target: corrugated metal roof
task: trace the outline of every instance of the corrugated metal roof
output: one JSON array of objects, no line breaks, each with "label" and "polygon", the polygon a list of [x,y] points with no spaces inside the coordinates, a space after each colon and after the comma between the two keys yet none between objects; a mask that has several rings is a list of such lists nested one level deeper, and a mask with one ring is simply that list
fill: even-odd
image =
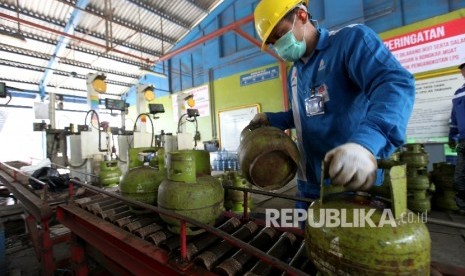
[{"label": "corrugated metal roof", "polygon": [[[150,67],[157,59],[165,54],[223,0],[42,0],[3,0],[0,4],[0,81],[6,82],[8,86],[28,90],[38,90],[38,86],[43,79],[45,72],[51,72],[47,81],[46,91],[72,95],[86,96],[86,87],[85,78],[87,73],[99,71],[107,74],[107,90],[110,94],[119,95],[128,91],[129,87],[137,82],[141,74],[140,67]],[[73,26],[67,26],[73,14],[80,15]],[[60,40],[64,42],[63,48],[59,46]],[[83,2],[88,2],[86,6],[79,7]],[[69,77],[73,71],[76,77]],[[75,30],[67,33],[67,28]],[[59,55],[54,57],[54,52]]]}]

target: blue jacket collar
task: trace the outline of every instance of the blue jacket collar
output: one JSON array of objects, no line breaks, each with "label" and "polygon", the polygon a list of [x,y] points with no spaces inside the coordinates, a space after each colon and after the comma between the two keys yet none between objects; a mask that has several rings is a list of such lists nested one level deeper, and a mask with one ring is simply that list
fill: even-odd
[{"label": "blue jacket collar", "polygon": [[[317,32],[319,33],[318,42],[313,52],[311,53],[310,58],[314,55],[316,51],[320,51],[326,48],[329,44],[329,31],[326,29],[317,27]],[[294,63],[297,65],[297,64],[304,65],[303,61],[300,59]]]},{"label": "blue jacket collar", "polygon": [[317,30],[319,34],[319,39],[316,48],[316,50],[322,50],[326,48],[328,46],[329,42],[329,31],[326,29],[322,28],[318,28]]}]

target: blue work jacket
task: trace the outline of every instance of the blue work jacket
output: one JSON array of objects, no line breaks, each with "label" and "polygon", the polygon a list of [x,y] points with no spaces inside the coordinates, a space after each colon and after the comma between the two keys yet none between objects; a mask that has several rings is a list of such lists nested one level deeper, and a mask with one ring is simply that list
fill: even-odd
[{"label": "blue work jacket", "polygon": [[[316,48],[306,63],[301,60],[295,62],[289,73],[288,80],[288,88],[292,108],[287,112],[266,113],[270,124],[281,129],[296,128],[297,142],[302,156],[298,178],[299,190],[311,196],[318,196],[321,171],[321,163],[326,153],[332,149],[347,142],[357,143],[368,149],[377,158],[388,158],[398,147],[404,144],[407,124],[413,108],[415,94],[414,77],[404,69],[379,38],[375,32],[363,25],[351,25],[330,33],[327,29],[318,29],[319,39]],[[305,103],[312,95],[322,96],[324,100],[324,114],[308,116]]]},{"label": "blue work jacket", "polygon": [[450,122],[450,127],[449,138],[454,139],[465,140],[465,84],[456,91],[452,100],[452,108]]}]

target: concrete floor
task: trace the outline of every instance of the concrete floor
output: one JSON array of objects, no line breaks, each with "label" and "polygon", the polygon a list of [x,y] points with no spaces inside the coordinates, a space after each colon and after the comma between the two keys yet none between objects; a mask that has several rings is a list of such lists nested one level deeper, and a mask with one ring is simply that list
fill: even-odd
[{"label": "concrete floor", "polygon": [[[435,224],[427,223],[427,226],[430,232],[432,243],[432,249],[431,256],[432,260],[449,264],[465,267],[465,230],[458,229]],[[465,215],[462,215],[437,211],[433,211],[430,215],[430,217],[465,224]]]},{"label": "concrete floor", "polygon": [[[22,227],[18,226],[18,221],[4,225],[9,229],[14,228],[15,234],[7,235],[6,244],[6,275],[13,276],[35,276],[41,274],[41,269],[39,261],[37,258],[28,233],[18,234],[18,230]],[[70,243],[67,242],[57,244],[53,248],[54,261],[67,260],[70,258]],[[63,267],[56,269],[54,274],[55,276],[64,275],[72,275],[71,269],[68,267],[67,262],[63,262]],[[56,225],[51,228],[52,236],[59,235],[64,231],[69,231],[61,225]]]}]

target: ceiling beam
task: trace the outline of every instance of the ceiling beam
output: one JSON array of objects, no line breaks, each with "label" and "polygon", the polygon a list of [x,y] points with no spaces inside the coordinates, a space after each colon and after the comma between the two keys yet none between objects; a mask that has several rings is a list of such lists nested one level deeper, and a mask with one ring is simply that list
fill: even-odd
[{"label": "ceiling beam", "polygon": [[[26,16],[43,21],[64,28],[66,27],[67,23],[58,19],[46,17],[35,12],[23,8],[19,8],[19,13]],[[164,53],[151,49],[145,48],[140,45],[136,45],[128,43],[124,41],[116,40],[112,40],[112,45],[120,45],[126,47],[130,49],[144,53],[148,55],[162,56]],[[99,33],[92,31],[87,30],[78,26],[76,26],[74,30],[77,32],[97,38],[105,41],[107,39],[104,34]],[[0,7],[12,11],[17,12],[16,7],[11,6],[4,3],[0,2]],[[138,27],[133,27],[132,30],[138,31],[142,28]],[[80,9],[83,11],[88,11],[84,9]],[[70,4],[70,6],[75,7],[75,6]],[[16,32],[16,30],[13,31]]]},{"label": "ceiling beam", "polygon": [[[131,44],[124,41],[114,40],[112,38],[111,43],[113,46],[113,48],[107,48],[111,51],[115,47],[119,45],[120,45],[133,50],[138,51],[151,56],[159,56],[163,55],[163,53],[158,51],[142,47],[143,46]],[[76,28],[76,31],[101,39],[105,41],[107,39],[104,34],[102,34],[92,31],[87,31],[81,28]]]},{"label": "ceiling beam", "polygon": [[43,72],[43,71],[48,68],[42,66],[38,66],[30,64],[15,61],[3,60],[5,59],[0,59],[0,65],[2,65],[12,67],[19,69],[24,69],[39,72]]},{"label": "ceiling beam", "polygon": [[[71,13],[70,19],[69,20],[64,28],[63,33],[59,38],[57,44],[45,70],[42,78],[40,82],[40,86],[44,88],[47,86],[51,76],[53,70],[58,66],[58,62],[60,58],[63,54],[71,38],[67,35],[73,34],[75,26],[77,26],[80,20],[82,12],[78,9],[74,9]],[[78,0],[76,6],[80,8],[85,8],[90,0]],[[46,95],[41,95],[42,99]],[[41,88],[40,91],[44,91]],[[19,7],[16,8],[19,9]]]},{"label": "ceiling beam", "polygon": [[[6,82],[10,82],[24,84],[39,85],[39,83],[38,81],[18,80],[20,79],[7,78],[3,76],[0,76],[0,81]],[[68,90],[73,91],[85,93],[87,93],[87,90],[84,90],[71,87],[64,85],[59,85],[60,89]],[[121,94],[111,93],[112,92],[108,92],[104,95],[121,96]],[[58,87],[50,84],[51,87],[56,88]],[[74,97],[74,96],[63,94],[61,95]],[[61,94],[59,93],[53,93],[56,94]],[[79,97],[80,96],[75,96],[75,97]],[[30,91],[33,92],[35,91]]]},{"label": "ceiling beam", "polygon": [[114,55],[112,55],[107,52],[100,52],[93,49],[88,48],[80,46],[79,44],[74,44],[69,46],[70,49],[85,53],[99,57],[105,58],[124,63],[136,66],[141,67],[147,66],[147,64],[151,64],[150,61],[140,62]]},{"label": "ceiling beam", "polygon": [[[140,75],[126,73],[124,72],[98,67],[92,66],[91,64],[82,62],[76,60],[65,58],[61,58],[59,63],[63,64],[84,68],[94,71],[104,72],[104,73],[127,77],[135,79],[139,79]],[[31,50],[4,44],[0,43],[0,51],[17,54],[21,55],[40,59],[45,60],[49,60],[51,57],[51,55]]]},{"label": "ceiling beam", "polygon": [[197,46],[208,41],[212,39],[220,36],[228,32],[238,28],[243,25],[253,21],[254,17],[253,14],[248,16],[247,16],[235,22],[217,30],[198,39],[192,42],[165,55],[161,57],[158,61],[164,61],[170,59],[176,55]]},{"label": "ceiling beam", "polygon": [[[120,17],[113,15],[111,22],[115,23],[122,26],[134,31],[143,33],[144,34],[156,38],[165,43],[172,45],[176,44],[176,40],[168,37],[160,33],[152,31],[146,28],[142,28],[139,23],[130,22]],[[82,10],[99,18],[105,19],[104,12],[99,10],[90,4]],[[75,1],[57,0],[58,1],[76,8]]]},{"label": "ceiling beam", "polygon": [[172,16],[168,13],[158,7],[156,7],[147,3],[147,1],[137,0],[125,0],[127,1],[145,9],[156,15],[185,29],[186,30],[190,30],[191,27],[190,24]]},{"label": "ceiling beam", "polygon": [[207,14],[209,13],[208,9],[200,5],[193,0],[185,0],[194,6],[202,11],[203,13],[207,13]]},{"label": "ceiling beam", "polygon": [[[39,85],[39,81],[22,80],[4,77],[5,76],[0,76],[0,80],[6,82],[6,81],[11,82],[24,84]],[[75,88],[64,85],[61,85],[60,88],[68,90],[86,93],[88,92],[85,90]],[[56,88],[56,86],[54,85],[50,85],[50,87]],[[117,95],[115,94],[110,94],[113,95]],[[58,92],[57,94],[59,94]],[[118,94],[117,96],[119,96]]]},{"label": "ceiling beam", "polygon": [[[41,25],[37,23],[13,16],[0,12],[0,18],[4,18],[16,22],[43,30],[56,34],[66,36],[74,40],[79,41],[98,47],[106,49],[106,45],[102,44],[83,38],[73,35],[64,33],[64,32],[56,30],[52,28]],[[147,63],[151,63],[155,62],[147,58],[142,58],[139,56],[128,53],[124,51],[113,48],[111,51],[117,53],[131,57],[138,60],[141,60]]]},{"label": "ceiling beam", "polygon": [[[22,69],[30,70],[39,72],[43,72],[44,70],[48,70],[53,71],[52,73],[56,75],[65,76],[69,76],[71,72],[49,68],[42,66],[33,65],[25,63],[0,59],[0,65],[8,66],[17,68]],[[104,81],[108,84],[110,84],[125,87],[130,87],[134,84],[130,83],[123,82],[107,79]],[[85,75],[79,74],[75,74],[74,78],[81,79],[85,80],[88,77]],[[47,86],[53,86],[48,84],[47,84]]]},{"label": "ceiling beam", "polygon": [[[142,62],[135,61],[134,59],[122,58],[124,57],[114,55],[108,52],[102,52],[92,49],[81,46],[83,44],[72,44],[67,46],[69,49],[88,54],[120,62],[127,64],[133,65],[139,67],[146,67],[148,63],[146,61]],[[52,45],[56,45],[57,40],[47,37],[40,36],[36,34],[26,32],[22,30],[20,35],[28,39],[38,41],[43,43]],[[0,30],[4,30],[11,33],[16,31],[4,25],[0,25]]]}]

